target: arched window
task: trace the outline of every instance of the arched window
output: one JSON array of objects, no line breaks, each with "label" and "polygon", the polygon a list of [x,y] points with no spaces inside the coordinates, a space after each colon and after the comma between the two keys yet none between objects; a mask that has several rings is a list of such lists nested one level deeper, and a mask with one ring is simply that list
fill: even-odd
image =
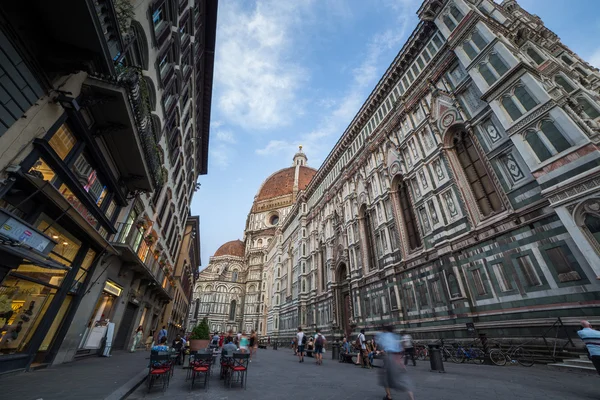
[{"label": "arched window", "polygon": [[198,318],[200,303],[200,299],[196,299],[195,304],[194,318]]},{"label": "arched window", "polygon": [[408,190],[408,184],[403,180],[398,187],[398,198],[403,219],[405,232],[408,242],[410,250],[414,250],[420,247],[422,243],[418,229],[416,225],[416,220],[412,204]]},{"label": "arched window", "polygon": [[543,120],[538,126],[538,130],[530,130],[526,132],[525,139],[540,162],[544,161],[556,154],[557,154],[571,147],[571,144],[561,132],[553,121],[549,120]]},{"label": "arched window", "polygon": [[514,101],[511,96],[504,96],[501,101],[504,108],[509,115],[512,119],[514,121],[520,118],[523,114]]},{"label": "arched window", "polygon": [[505,74],[508,70],[508,68],[506,64],[500,56],[496,53],[490,53],[489,57],[488,58],[489,62],[494,70],[498,73],[499,77],[500,77]]},{"label": "arched window", "polygon": [[488,216],[493,213],[501,211],[503,207],[494,185],[474,144],[470,135],[465,132],[461,132],[454,140],[456,154],[475,200],[476,201],[483,216]]},{"label": "arched window", "polygon": [[479,65],[478,69],[481,75],[484,79],[490,86],[495,83],[497,79],[495,75],[491,72],[489,67],[488,67],[487,63],[483,63]]},{"label": "arched window", "polygon": [[326,248],[325,246],[321,241],[320,246],[321,270],[321,288],[323,292],[326,288],[327,276],[326,268],[327,266],[327,261]]},{"label": "arched window", "polygon": [[534,108],[538,104],[537,100],[533,98],[523,84],[516,85],[511,92],[504,95],[501,101],[504,108],[513,121],[518,119],[524,114]]},{"label": "arched window", "polygon": [[514,95],[516,98],[526,111],[530,111],[532,109],[537,105],[537,101],[530,95],[527,89],[524,86],[520,85],[514,88]]},{"label": "arched window", "polygon": [[462,45],[463,50],[464,50],[467,55],[471,60],[475,58],[477,55],[477,53],[474,48],[471,44],[470,41],[465,41]]},{"label": "arched window", "polygon": [[531,47],[530,46],[527,50],[527,55],[538,65],[542,64],[544,61],[544,60],[536,50]]},{"label": "arched window", "polygon": [[508,71],[508,67],[501,57],[496,53],[490,53],[486,60],[481,63],[479,67],[479,72],[489,85],[491,85],[494,83]]},{"label": "arched window", "polygon": [[304,280],[302,280],[302,292],[305,292],[306,290],[306,281]]},{"label": "arched window", "polygon": [[449,6],[449,9],[450,13],[457,23],[461,21],[463,18],[464,17],[461,11],[453,4]]},{"label": "arched window", "polygon": [[459,297],[461,294],[459,286],[456,278],[454,274],[453,275],[452,273],[447,276],[450,295],[453,298]]},{"label": "arched window", "polygon": [[363,205],[361,209],[362,219],[362,233],[365,240],[366,245],[365,254],[367,257],[368,266],[367,270],[369,271],[373,270],[377,268],[377,261],[375,253],[375,243],[373,235],[373,224],[371,216],[365,205]]},{"label": "arched window", "polygon": [[278,266],[277,271],[277,278],[280,278],[281,276],[281,270]]},{"label": "arched window", "polygon": [[557,75],[555,78],[555,82],[559,85],[568,93],[570,93],[575,90],[573,86],[561,75]]},{"label": "arched window", "polygon": [[469,58],[472,60],[476,57],[479,52],[484,49],[487,44],[487,42],[476,29],[471,34],[463,43],[463,49]]},{"label": "arched window", "polygon": [[599,246],[600,244],[600,217],[599,215],[587,213],[584,218],[584,225],[587,229],[591,235],[596,241]]},{"label": "arched window", "polygon": [[236,312],[236,300],[232,300],[230,304],[229,319],[230,321],[234,321],[235,320]]},{"label": "arched window", "polygon": [[589,118],[594,119],[600,117],[600,113],[587,99],[583,97],[578,97],[577,102],[583,109],[583,111]]},{"label": "arched window", "polygon": [[232,282],[237,282],[238,278],[238,273],[237,271],[233,271],[232,274]]},{"label": "arched window", "polygon": [[471,39],[479,49],[479,50],[483,50],[487,44],[487,41],[483,38],[479,32],[475,30],[476,31],[473,31],[471,35]]}]

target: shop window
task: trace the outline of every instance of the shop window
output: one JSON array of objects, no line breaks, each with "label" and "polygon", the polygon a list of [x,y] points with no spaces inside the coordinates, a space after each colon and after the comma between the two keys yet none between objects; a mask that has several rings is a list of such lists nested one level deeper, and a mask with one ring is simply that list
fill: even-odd
[{"label": "shop window", "polygon": [[530,130],[526,132],[525,137],[526,141],[540,162],[544,161],[557,154],[570,148],[571,144],[561,132],[553,121],[549,120],[544,120],[539,124],[535,130]]},{"label": "shop window", "polygon": [[49,182],[54,183],[55,179],[57,176],[54,170],[40,157],[33,165],[29,171],[29,173],[42,179]]},{"label": "shop window", "polygon": [[72,292],[76,292],[83,283],[94,260],[96,256],[96,252],[90,248],[86,254],[80,266],[72,286],[70,290]]},{"label": "shop window", "polygon": [[106,198],[107,190],[106,186],[101,182],[97,172],[91,165],[85,154],[80,154],[71,167],[72,171],[75,175],[85,191],[89,193],[98,207],[101,207],[105,198]]}]

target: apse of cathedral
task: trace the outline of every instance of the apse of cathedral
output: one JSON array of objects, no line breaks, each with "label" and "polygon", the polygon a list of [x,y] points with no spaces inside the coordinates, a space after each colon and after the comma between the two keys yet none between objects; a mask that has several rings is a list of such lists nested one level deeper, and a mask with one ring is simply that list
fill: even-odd
[{"label": "apse of cathedral", "polygon": [[246,222],[243,240],[225,243],[214,255],[197,281],[190,325],[207,316],[212,330],[257,330],[261,336],[290,339],[299,326],[339,338],[364,328],[369,334],[390,323],[418,338],[467,337],[469,324],[491,336],[533,336],[545,330],[560,317],[565,325],[574,325],[584,316],[597,315],[600,304],[600,102],[600,73],[561,42],[539,19],[511,0],[498,4],[488,0],[426,0],[418,11],[420,22],[319,169],[311,169],[301,148],[290,166],[269,176],[258,191]]}]

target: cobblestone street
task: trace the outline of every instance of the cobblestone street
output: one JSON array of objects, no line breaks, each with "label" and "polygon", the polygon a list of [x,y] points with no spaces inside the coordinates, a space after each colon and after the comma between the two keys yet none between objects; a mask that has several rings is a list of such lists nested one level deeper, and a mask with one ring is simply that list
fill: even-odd
[{"label": "cobblestone street", "polygon": [[[141,386],[127,399],[131,400],[176,398],[181,399],[231,399],[238,398],[267,400],[294,399],[381,399],[384,394],[378,383],[378,368],[367,370],[348,364],[341,364],[330,359],[331,354],[327,352],[323,366],[319,367],[314,364],[314,359],[309,358],[301,365],[288,348],[276,351],[270,350],[259,350],[258,359],[250,364],[247,391],[238,387],[224,388],[223,382],[218,380],[218,364],[214,367],[208,390],[197,384],[191,392],[189,382],[185,381],[186,371],[177,369],[169,387],[164,394],[158,386],[149,393],[145,385]],[[483,366],[470,364],[445,364],[446,374],[429,372],[429,361],[417,363],[417,367],[408,366],[409,371],[416,385],[415,398],[432,400],[453,399],[469,400],[473,399],[494,399],[562,400],[599,399],[600,377],[589,376],[552,371],[543,366],[528,368],[518,366],[510,367]],[[394,399],[407,398],[398,393]]]}]

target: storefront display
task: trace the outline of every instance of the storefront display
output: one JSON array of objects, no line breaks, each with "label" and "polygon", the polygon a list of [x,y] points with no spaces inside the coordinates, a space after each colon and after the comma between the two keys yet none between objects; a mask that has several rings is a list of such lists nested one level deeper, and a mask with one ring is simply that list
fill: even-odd
[{"label": "storefront display", "polygon": [[106,335],[107,329],[113,314],[114,308],[122,291],[122,288],[110,280],[107,280],[93,313],[82,339],[79,348],[91,350],[101,348],[102,340]]}]

